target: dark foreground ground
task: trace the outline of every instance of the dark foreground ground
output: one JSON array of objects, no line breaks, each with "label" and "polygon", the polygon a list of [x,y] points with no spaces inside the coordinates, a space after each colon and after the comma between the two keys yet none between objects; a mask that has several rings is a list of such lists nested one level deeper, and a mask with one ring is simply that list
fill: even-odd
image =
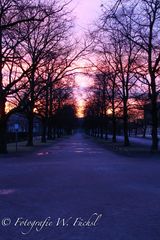
[{"label": "dark foreground ground", "polygon": [[[134,158],[115,154],[107,150],[102,146],[81,134],[77,134],[45,148],[38,149],[33,153],[21,154],[16,157],[1,157],[0,178],[0,240],[19,240],[23,239],[30,240],[160,240],[160,159],[154,157],[145,159]],[[59,220],[64,218],[68,224],[64,226],[62,220],[58,226]],[[90,222],[84,223],[90,219]],[[91,221],[93,226],[84,226],[91,225]]]}]

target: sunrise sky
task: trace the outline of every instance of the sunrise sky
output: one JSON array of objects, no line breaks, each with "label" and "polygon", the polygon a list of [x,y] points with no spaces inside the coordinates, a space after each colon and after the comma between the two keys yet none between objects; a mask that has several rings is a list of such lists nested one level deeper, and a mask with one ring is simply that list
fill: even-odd
[{"label": "sunrise sky", "polygon": [[[85,31],[87,31],[91,25],[93,25],[96,20],[100,14],[101,10],[101,4],[105,1],[101,0],[73,0],[72,3],[74,11],[73,12],[76,18],[75,22],[76,26],[76,31],[78,35],[82,38]],[[79,117],[83,117],[83,110],[85,103],[85,99],[86,97],[85,90],[91,82],[91,79],[81,74],[80,74],[76,76],[76,83],[78,86],[77,90],[76,88],[76,93],[78,109],[78,115]]]},{"label": "sunrise sky", "polygon": [[100,13],[100,8],[101,4],[105,1],[101,0],[73,0],[72,4],[73,4],[75,16],[76,16],[76,26],[77,30],[82,31],[83,33],[83,31],[88,29],[89,25],[93,23],[96,19]]}]

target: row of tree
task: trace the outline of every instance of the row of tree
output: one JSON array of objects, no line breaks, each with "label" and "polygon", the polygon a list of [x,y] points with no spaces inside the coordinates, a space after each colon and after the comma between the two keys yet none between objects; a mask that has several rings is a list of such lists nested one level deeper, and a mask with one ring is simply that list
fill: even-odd
[{"label": "row of tree", "polygon": [[[60,111],[65,104],[72,106],[73,101],[71,100],[73,83],[72,78],[74,63],[81,55],[83,51],[77,51],[77,41],[71,38],[73,26],[73,19],[68,8],[68,2],[55,0],[48,1],[16,0],[1,0],[0,3],[0,153],[7,153],[7,141],[6,137],[7,125],[7,118],[14,112],[19,111],[26,114],[28,121],[28,139],[27,146],[33,146],[33,127],[34,113],[38,113],[42,117],[43,129],[43,141],[46,141],[46,132],[48,128],[48,138],[52,138],[53,114],[63,114],[66,110]],[[74,107],[67,107],[70,109],[74,112]]]},{"label": "row of tree", "polygon": [[[117,0],[111,8],[107,8],[104,4],[102,7],[103,12],[95,29],[90,34],[91,39],[95,43],[92,49],[94,55],[90,61],[95,72],[95,82],[91,96],[91,97],[86,110],[87,119],[95,119],[92,123],[93,126],[101,126],[99,131],[103,134],[103,129],[107,127],[108,114],[112,123],[113,141],[116,141],[116,123],[119,118],[123,119],[124,145],[129,146],[129,118],[132,114],[136,119],[136,116],[146,103],[151,105],[152,142],[152,150],[155,151],[158,149],[158,99],[160,83],[159,79],[160,69],[160,1],[158,0],[133,0],[135,1]],[[97,60],[95,62],[96,56],[98,56]]]}]

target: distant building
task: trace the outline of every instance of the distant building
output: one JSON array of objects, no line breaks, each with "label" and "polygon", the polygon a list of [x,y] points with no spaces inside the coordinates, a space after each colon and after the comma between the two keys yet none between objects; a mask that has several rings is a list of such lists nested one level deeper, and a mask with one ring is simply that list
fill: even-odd
[{"label": "distant building", "polygon": [[[19,131],[17,132],[26,133],[28,132],[28,121],[25,115],[21,113],[14,113],[10,115],[8,119],[7,126],[7,131],[11,133],[14,132]],[[39,118],[36,114],[34,117],[33,133],[34,131],[35,135],[37,135],[41,133],[41,121],[40,116]]]}]

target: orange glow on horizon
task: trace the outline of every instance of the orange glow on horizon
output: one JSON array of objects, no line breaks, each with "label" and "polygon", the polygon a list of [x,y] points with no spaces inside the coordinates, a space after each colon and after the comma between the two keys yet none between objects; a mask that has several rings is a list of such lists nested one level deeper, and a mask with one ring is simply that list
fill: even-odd
[{"label": "orange glow on horizon", "polygon": [[5,109],[6,113],[10,112],[15,106],[15,105],[9,102],[6,102]]},{"label": "orange glow on horizon", "polygon": [[[76,86],[74,90],[74,95],[76,99],[77,117],[79,118],[83,118],[84,116],[84,112],[86,104],[86,101],[88,97],[88,90],[92,85],[93,87],[94,82],[92,77],[84,73],[77,73],[75,76],[75,84]],[[80,63],[83,64],[83,62]]]},{"label": "orange glow on horizon", "polygon": [[83,99],[79,99],[79,101],[77,98],[77,117],[79,118],[83,118],[84,116],[85,102]]}]

